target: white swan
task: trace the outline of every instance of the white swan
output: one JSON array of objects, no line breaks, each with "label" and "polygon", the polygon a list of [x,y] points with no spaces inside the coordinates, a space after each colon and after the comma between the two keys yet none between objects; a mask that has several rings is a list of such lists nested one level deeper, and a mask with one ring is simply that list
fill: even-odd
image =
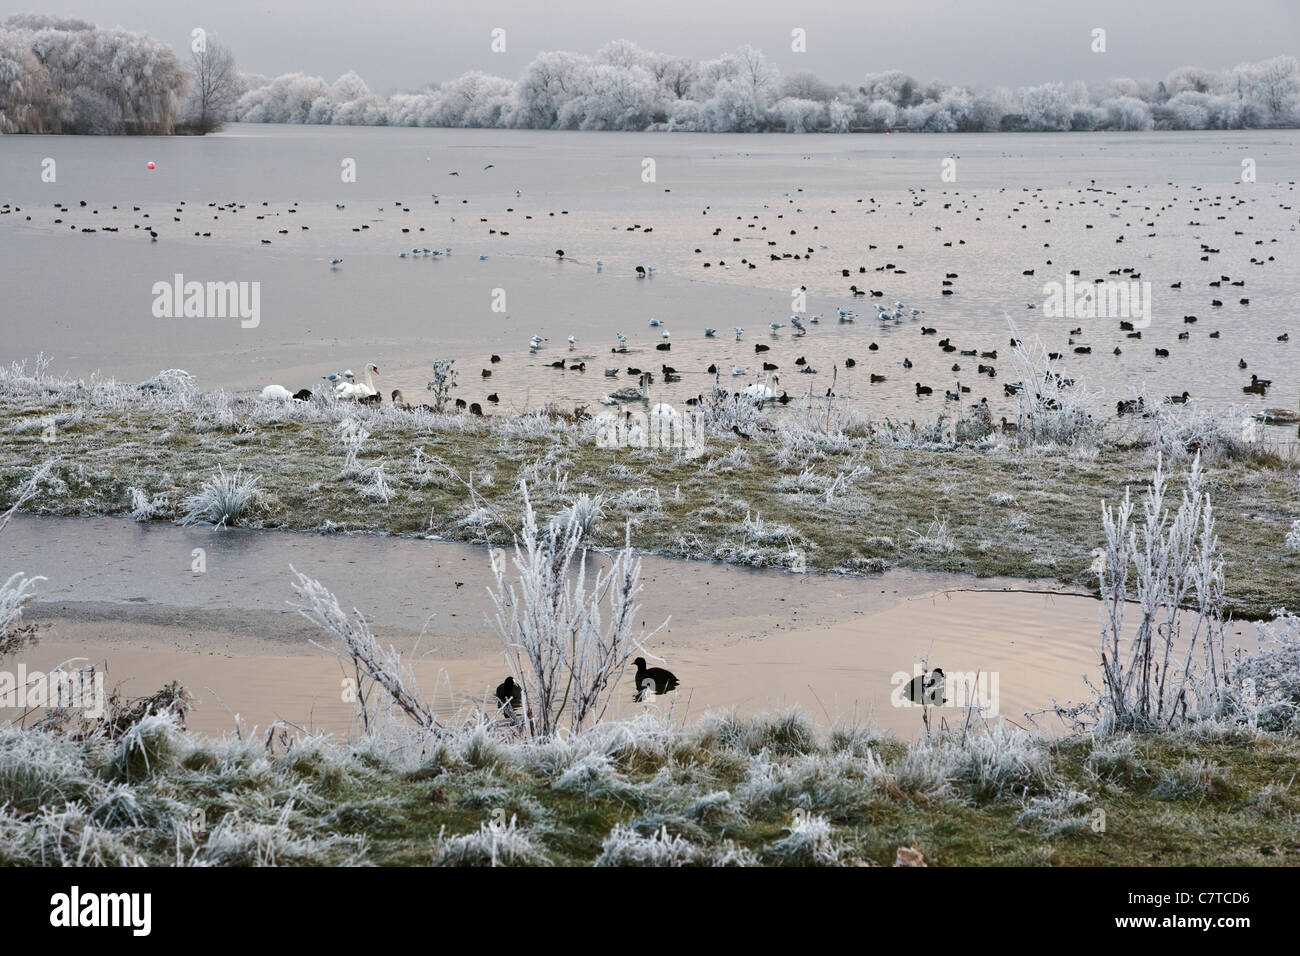
[{"label": "white swan", "polygon": [[369,397],[378,394],[373,382],[372,374],[378,374],[379,370],[377,366],[372,363],[367,365],[365,369],[365,383],[346,382],[336,386],[336,394],[338,398],[357,399]]},{"label": "white swan", "polygon": [[[659,425],[671,424],[680,420],[680,414],[671,404],[660,402],[654,404],[649,410],[649,419]],[[650,377],[647,373],[643,373],[640,378],[640,398],[643,403],[650,404],[650,390],[649,385]]]},{"label": "white swan", "polygon": [[287,389],[279,385],[273,384],[264,387],[261,393],[261,400],[266,401],[288,401],[292,398],[292,394]]},{"label": "white swan", "polygon": [[755,383],[742,390],[742,394],[746,397],[761,403],[775,398],[776,394],[774,386],[779,384],[779,378],[770,373],[766,384]]},{"label": "white swan", "polygon": [[663,424],[673,424],[680,420],[680,413],[672,405],[665,403],[658,403],[651,407],[649,414],[650,419]]}]

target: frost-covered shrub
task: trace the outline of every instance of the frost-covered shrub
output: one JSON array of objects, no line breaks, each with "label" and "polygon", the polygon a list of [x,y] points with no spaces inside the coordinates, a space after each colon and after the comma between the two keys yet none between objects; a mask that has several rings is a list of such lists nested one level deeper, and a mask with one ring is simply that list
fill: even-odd
[{"label": "frost-covered shrub", "polygon": [[1027,344],[1020,338],[1014,323],[1009,323],[1015,344],[1010,352],[1020,381],[1016,393],[1017,411],[1017,434],[1022,444],[1062,446],[1068,448],[1097,444],[1101,427],[1100,417],[1096,415],[1096,396],[1083,383],[1071,380],[1059,372],[1048,350],[1038,338]]},{"label": "frost-covered shrub", "polygon": [[[1141,525],[1131,522],[1134,505],[1127,489],[1119,508],[1101,507],[1107,548],[1094,564],[1101,592],[1103,694],[1097,703],[1097,715],[1108,729],[1163,729],[1190,718],[1204,718],[1221,712],[1233,695],[1225,646],[1226,633],[1223,568],[1212,508],[1198,457],[1192,462],[1180,505],[1173,513],[1166,507],[1167,479],[1159,458],[1143,497]],[[1135,601],[1139,618],[1134,632],[1124,622]]]},{"label": "frost-covered shrub", "polygon": [[1300,551],[1300,519],[1296,519],[1292,524],[1285,538],[1285,545],[1290,550]]},{"label": "frost-covered shrub", "polygon": [[[640,591],[640,563],[628,546],[617,552],[609,566],[587,576],[587,552],[577,523],[551,523],[544,531],[538,527],[526,484],[520,483],[525,515],[513,562],[517,580],[507,584],[505,553],[493,552],[495,624],[516,681],[521,686],[530,732],[548,738],[560,725],[576,731],[600,721],[630,660],[650,635],[635,636],[634,629]],[[608,605],[608,622],[602,617],[602,605]]]},{"label": "frost-covered shrub", "polygon": [[1260,646],[1254,654],[1237,659],[1234,676],[1238,682],[1253,682],[1253,695],[1243,693],[1242,700],[1245,718],[1256,720],[1261,728],[1275,730],[1300,726],[1300,616],[1283,609],[1275,610],[1272,620],[1259,624]]}]

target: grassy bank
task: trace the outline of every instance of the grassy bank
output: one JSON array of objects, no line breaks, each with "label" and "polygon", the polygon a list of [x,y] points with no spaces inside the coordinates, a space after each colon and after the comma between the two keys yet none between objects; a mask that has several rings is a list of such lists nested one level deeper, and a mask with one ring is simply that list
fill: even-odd
[{"label": "grassy bank", "polygon": [[465,726],[425,739],[365,738],[349,747],[318,738],[199,739],[184,734],[169,715],[149,717],[118,738],[83,741],[38,731],[0,730],[0,784],[8,804],[0,814],[0,863],[307,865],[329,863],[471,865],[822,865],[889,864],[916,851],[929,865],[1278,865],[1300,863],[1293,778],[1300,748],[1296,736],[1258,732],[1246,725],[1209,723],[1159,735],[1047,740],[1011,729],[938,737],[909,744],[863,728],[820,729],[791,713],[765,718],[710,716],[687,728],[668,727],[651,715],[545,743],[522,742],[488,726]]},{"label": "grassy bank", "polygon": [[220,469],[258,477],[251,504],[237,522],[254,527],[336,532],[361,530],[475,541],[509,541],[518,524],[519,481],[525,480],[539,514],[554,514],[578,502],[592,513],[591,536],[596,545],[620,545],[628,522],[634,548],[667,555],[843,573],[869,573],[892,567],[1055,579],[1094,588],[1091,550],[1101,543],[1098,506],[1143,483],[1158,452],[1174,460],[1202,451],[1225,557],[1230,608],[1237,616],[1258,617],[1281,605],[1300,604],[1300,552],[1283,544],[1300,511],[1300,480],[1295,467],[1252,447],[1207,440],[1204,431],[1170,419],[1139,422],[1085,445],[1026,444],[998,429],[872,425],[841,415],[788,408],[742,421],[743,429],[713,423],[699,455],[671,449],[598,447],[596,421],[552,413],[486,419],[326,401],[280,405],[191,390],[59,382],[10,371],[0,383],[0,501],[10,499],[35,462],[58,459],[26,510],[57,515],[132,514],[141,519],[174,520],[186,514],[185,499]]}]

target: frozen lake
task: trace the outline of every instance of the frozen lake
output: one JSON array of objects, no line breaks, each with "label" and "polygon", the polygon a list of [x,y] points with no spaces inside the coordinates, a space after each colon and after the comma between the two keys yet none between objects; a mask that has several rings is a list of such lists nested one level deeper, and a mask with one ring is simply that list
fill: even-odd
[{"label": "frozen lake", "polygon": [[[1117,399],[1145,380],[1154,396],[1183,392],[1216,407],[1296,407],[1300,344],[1292,300],[1299,279],[1294,182],[1300,177],[1300,132],[803,136],[609,133],[235,125],[208,138],[0,136],[0,303],[4,361],[51,355],[54,371],[142,379],[167,366],[190,369],[205,388],[315,387],[325,373],[377,363],[380,387],[419,402],[434,357],[457,358],[463,399],[479,402],[495,391],[502,410],[592,402],[629,378],[626,368],[676,367],[683,381],[654,391],[673,402],[709,389],[711,363],[745,385],[764,360],[778,366],[781,391],[823,395],[838,362],[837,392],[876,418],[933,419],[958,381],[1007,414],[1002,382],[1014,380],[1005,314],[1063,356],[1064,371]],[[1126,268],[1152,284],[1153,318],[1140,340],[1129,339],[1115,318],[1049,318],[1043,314],[1044,282],[1109,278]],[[245,329],[236,318],[155,318],[153,286],[178,274],[187,280],[260,283],[260,324]],[[802,339],[791,337],[792,290],[807,289],[806,316],[823,316]],[[1266,398],[1241,393],[1252,371],[1276,383]],[[906,304],[902,322],[880,322],[872,303]],[[548,367],[558,359],[587,362],[585,374]],[[452,251],[450,255],[398,258],[416,247]],[[1253,160],[1258,182],[1241,183],[1242,160]],[[618,331],[627,335],[628,355],[610,355]],[[836,322],[837,307],[857,311],[854,324]],[[955,183],[942,180],[944,159],[955,159]],[[41,181],[45,159],[55,161],[56,182]],[[534,333],[549,340],[535,355],[526,346]],[[341,181],[347,160],[355,161],[356,182]],[[854,298],[852,283],[884,296]],[[654,182],[643,181],[646,158],[654,161]],[[935,388],[929,397],[914,394],[918,380]],[[672,351],[655,351],[666,327]],[[959,354],[1000,350],[997,360]],[[798,374],[798,357],[819,374]],[[600,370],[619,367],[614,384]]]}]

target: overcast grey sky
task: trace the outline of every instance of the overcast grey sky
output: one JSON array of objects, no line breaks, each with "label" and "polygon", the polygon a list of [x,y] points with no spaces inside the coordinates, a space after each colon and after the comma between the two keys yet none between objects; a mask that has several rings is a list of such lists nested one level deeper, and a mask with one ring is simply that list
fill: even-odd
[{"label": "overcast grey sky", "polygon": [[[0,0],[0,11],[56,13],[149,33],[185,51],[191,29],[199,25],[228,43],[244,71],[271,74],[300,71],[332,79],[353,68],[379,93],[413,89],[476,69],[514,78],[538,51],[560,49],[591,53],[610,39],[627,38],[651,49],[704,59],[749,42],[770,54],[784,72],[809,70],[832,82],[852,82],[871,71],[900,67],[922,81],[937,79],[964,85],[1025,85],[1051,80],[1099,80],[1117,76],[1160,77],[1181,64],[1220,67],[1280,54],[1300,55],[1300,0],[847,0],[336,0]],[[791,29],[806,29],[808,52],[796,55],[790,48]],[[490,52],[490,31],[497,26],[506,30],[507,52]],[[1094,27],[1107,29],[1107,53],[1089,50]]]}]

